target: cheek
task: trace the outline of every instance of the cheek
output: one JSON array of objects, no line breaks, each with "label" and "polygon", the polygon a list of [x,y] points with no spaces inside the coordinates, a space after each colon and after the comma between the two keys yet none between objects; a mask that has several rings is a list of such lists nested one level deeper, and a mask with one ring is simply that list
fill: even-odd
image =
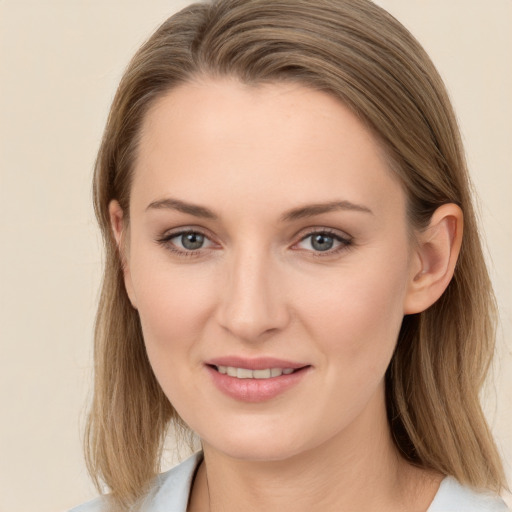
[{"label": "cheek", "polygon": [[325,418],[325,430],[336,431],[342,425],[347,425],[362,413],[382,386],[385,373],[393,354],[403,317],[403,300],[405,289],[403,266],[398,264],[395,268],[377,271],[365,266],[358,269],[353,267],[345,273],[341,272],[338,278],[327,281],[322,294],[317,287],[314,293],[309,294],[302,304],[303,319],[311,339],[315,340],[317,348],[321,355],[319,359],[323,385],[326,392],[322,399],[317,396],[313,403]]},{"label": "cheek", "polygon": [[201,273],[185,272],[178,267],[173,269],[166,263],[162,265],[140,265],[134,275],[133,284],[137,294],[137,305],[140,317],[145,346],[152,369],[165,394],[176,409],[185,417],[189,417],[201,400],[202,391],[194,379],[190,379],[190,371],[199,369],[201,365],[199,350],[204,331],[204,326],[211,314],[213,293]]},{"label": "cheek", "polygon": [[302,306],[309,330],[315,333],[321,350],[327,359],[343,365],[352,376],[359,374],[362,382],[368,373],[383,373],[386,369],[393,352],[403,317],[403,305],[406,289],[407,263],[406,259],[388,266],[364,264],[341,270],[336,278],[331,277],[323,287],[312,288]]},{"label": "cheek", "polygon": [[193,350],[194,344],[200,337],[204,324],[211,315],[215,293],[215,283],[212,279],[208,270],[199,265],[192,269],[169,263],[166,258],[154,258],[141,251],[134,253],[131,262],[131,271],[133,287],[136,297],[137,308],[140,316],[144,338],[150,359],[157,361],[168,359],[167,364],[174,362],[173,356],[180,352]]}]

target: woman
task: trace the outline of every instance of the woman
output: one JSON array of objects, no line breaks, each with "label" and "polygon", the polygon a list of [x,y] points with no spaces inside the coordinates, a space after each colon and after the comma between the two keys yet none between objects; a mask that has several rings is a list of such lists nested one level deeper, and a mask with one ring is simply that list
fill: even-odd
[{"label": "woman", "polygon": [[[394,18],[367,0],[223,0],[192,5],[166,21],[139,51],[125,73],[115,97],[96,164],[95,207],[106,244],[106,268],[97,321],[95,394],[87,430],[88,467],[99,489],[104,481],[110,494],[76,510],[213,511],[258,510],[456,511],[507,510],[497,494],[505,485],[503,467],[477,399],[494,346],[494,300],[478,237],[460,135],[443,83],[423,49]],[[198,434],[203,450],[163,476],[157,476],[163,440],[171,422]]]}]

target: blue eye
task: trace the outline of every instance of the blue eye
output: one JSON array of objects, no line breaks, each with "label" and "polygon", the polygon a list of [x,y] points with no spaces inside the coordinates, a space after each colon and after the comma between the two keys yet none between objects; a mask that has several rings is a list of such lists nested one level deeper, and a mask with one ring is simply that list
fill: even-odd
[{"label": "blue eye", "polygon": [[174,238],[178,238],[181,244],[185,249],[190,250],[196,250],[201,248],[205,242],[205,238],[203,234],[192,232],[188,232],[190,233],[185,233],[180,235]]},{"label": "blue eye", "polygon": [[311,245],[315,250],[320,251],[325,251],[331,249],[334,245],[334,238],[322,233],[318,233],[320,234],[311,235]]},{"label": "blue eye", "polygon": [[169,250],[179,255],[199,255],[202,249],[208,248],[214,245],[212,241],[205,235],[197,231],[188,230],[186,231],[176,232],[168,234],[157,240],[157,242],[165,247]]},{"label": "blue eye", "polygon": [[351,240],[349,238],[345,238],[337,234],[327,231],[317,231],[309,234],[303,238],[301,240],[298,245],[299,248],[309,250],[318,253],[326,252],[327,253],[335,253],[345,248],[351,244]]}]

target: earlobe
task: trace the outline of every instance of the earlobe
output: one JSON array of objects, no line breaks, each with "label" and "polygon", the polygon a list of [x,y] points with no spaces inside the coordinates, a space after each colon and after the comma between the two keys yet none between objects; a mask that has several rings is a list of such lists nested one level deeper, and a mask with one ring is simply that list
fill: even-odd
[{"label": "earlobe", "polygon": [[110,221],[113,235],[117,245],[120,260],[124,276],[124,281],[127,294],[131,303],[134,308],[137,308],[135,298],[132,282],[129,262],[127,256],[126,223],[124,217],[124,213],[118,201],[112,200],[109,204],[109,209]]},{"label": "earlobe", "polygon": [[440,298],[447,287],[453,276],[462,241],[463,223],[463,213],[457,205],[450,203],[441,206],[435,211],[427,228],[417,234],[417,245],[413,252],[413,263],[411,267],[411,275],[404,305],[404,314],[414,314],[425,310]]}]

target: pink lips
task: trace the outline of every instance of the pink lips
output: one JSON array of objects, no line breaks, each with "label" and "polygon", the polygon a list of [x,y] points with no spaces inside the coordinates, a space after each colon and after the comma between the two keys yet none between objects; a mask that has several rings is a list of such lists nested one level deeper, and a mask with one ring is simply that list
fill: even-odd
[{"label": "pink lips", "polygon": [[[310,365],[268,357],[249,359],[234,356],[211,359],[206,362],[206,369],[210,375],[215,386],[225,394],[234,399],[246,402],[256,403],[272,399],[299,383],[312,367]],[[291,374],[263,379],[250,378],[242,379],[219,373],[215,367],[221,366],[260,370],[271,368],[290,368],[296,370]]]},{"label": "pink lips", "polygon": [[270,368],[287,368],[298,369],[308,365],[304,363],[300,363],[269,357],[263,357],[251,359],[234,356],[229,356],[227,357],[223,357],[211,359],[206,362],[207,365],[224,366],[228,366],[240,368],[244,368],[254,370],[258,370]]}]

